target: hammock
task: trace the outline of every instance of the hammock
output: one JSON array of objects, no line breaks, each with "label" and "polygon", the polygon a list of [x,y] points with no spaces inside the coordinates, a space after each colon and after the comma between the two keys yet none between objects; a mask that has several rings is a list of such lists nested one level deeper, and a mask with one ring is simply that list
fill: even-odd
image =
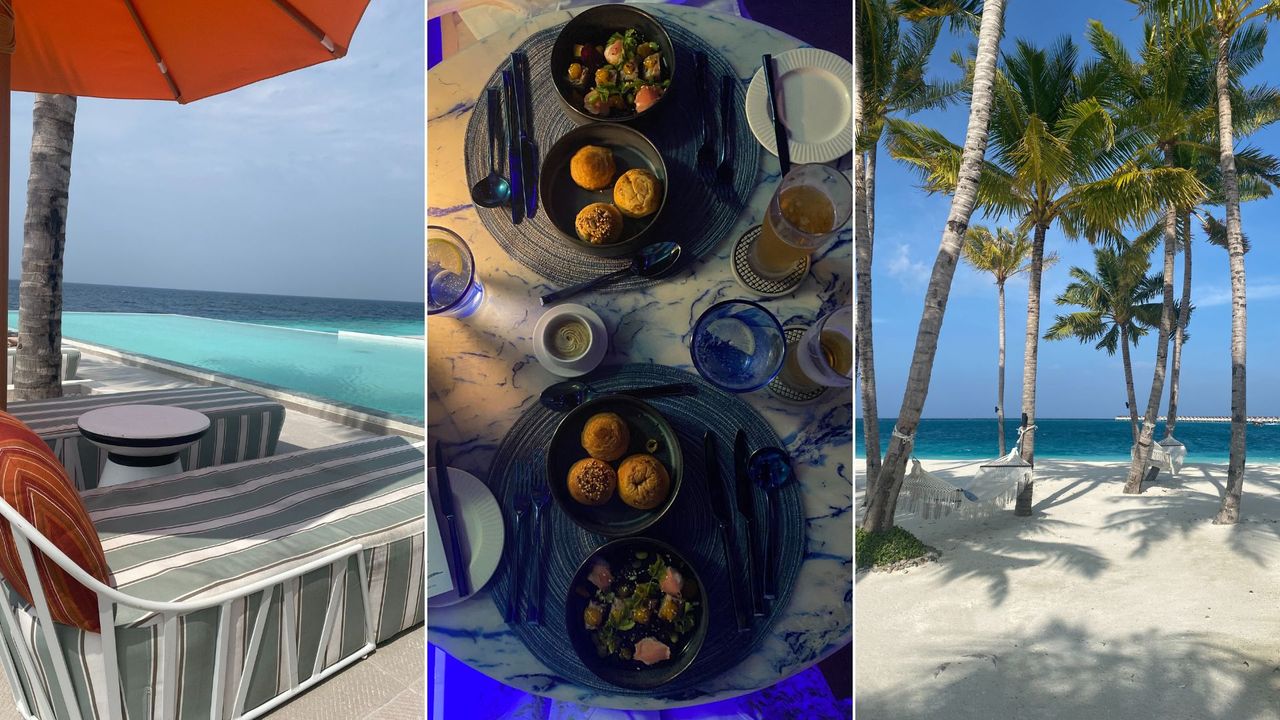
[{"label": "hammock", "polygon": [[[1158,442],[1152,446],[1148,467],[1155,467],[1169,471],[1175,478],[1184,462],[1187,454],[1187,450],[1184,444],[1170,436]],[[1136,453],[1136,445],[1130,453]]]},{"label": "hammock", "polygon": [[946,516],[956,511],[963,519],[990,517],[996,510],[1005,508],[1016,498],[1033,476],[1033,467],[1020,457],[1021,436],[1035,425],[1019,429],[1019,439],[1006,455],[982,465],[978,473],[963,487],[956,486],[925,470],[918,459],[912,457],[912,468],[904,480],[897,509],[898,513],[917,513],[926,520]]}]

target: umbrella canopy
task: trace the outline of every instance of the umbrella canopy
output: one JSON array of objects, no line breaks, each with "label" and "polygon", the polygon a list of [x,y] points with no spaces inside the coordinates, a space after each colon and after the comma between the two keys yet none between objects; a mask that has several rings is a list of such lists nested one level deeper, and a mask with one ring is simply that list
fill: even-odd
[{"label": "umbrella canopy", "polygon": [[[315,64],[342,57],[370,0],[58,0],[0,0],[0,280],[8,283],[10,90],[107,98],[167,100],[187,103]],[[7,292],[0,292],[0,317],[7,317]],[[8,384],[5,364],[0,362],[0,388]],[[0,409],[7,406],[7,393],[0,392]]]},{"label": "umbrella canopy", "polygon": [[12,55],[12,90],[110,98],[173,100],[187,103],[301,68],[343,56],[369,0],[62,0],[58,2],[13,0],[17,43]]}]

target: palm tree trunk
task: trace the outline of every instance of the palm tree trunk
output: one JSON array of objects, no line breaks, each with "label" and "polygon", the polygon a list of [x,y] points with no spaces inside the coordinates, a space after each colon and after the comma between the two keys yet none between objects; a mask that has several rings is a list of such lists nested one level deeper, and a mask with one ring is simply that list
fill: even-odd
[{"label": "palm tree trunk", "polygon": [[[1164,230],[1163,297],[1161,320],[1156,345],[1156,356],[1151,388],[1144,418],[1133,453],[1131,467],[1124,488],[1126,494],[1141,493],[1141,483],[1149,463],[1158,413],[1164,390],[1164,384],[1168,361],[1169,340],[1172,334],[1174,303],[1173,279],[1177,226],[1177,209],[1172,205],[1168,205],[1165,212]],[[1166,145],[1164,149],[1166,167],[1173,167],[1173,149]]]},{"label": "palm tree trunk", "polygon": [[[871,213],[869,186],[871,178],[862,165],[862,153],[855,153],[855,204],[858,214],[855,231],[856,271],[856,302],[857,330],[855,334],[855,353],[859,371],[859,383],[866,468],[866,493],[869,498],[877,482],[881,470],[880,443],[875,378],[872,325],[872,281],[871,270],[873,251],[873,240],[869,217]],[[874,157],[874,146],[867,155]],[[875,161],[869,160],[866,165],[872,165]]]},{"label": "palm tree trunk", "polygon": [[1173,339],[1172,359],[1171,363],[1169,404],[1166,425],[1166,438],[1172,438],[1176,427],[1180,386],[1180,371],[1182,346],[1190,309],[1192,270],[1192,249],[1190,219],[1190,211],[1181,212],[1180,222],[1183,229],[1184,244],[1183,283],[1178,320]]},{"label": "palm tree trunk", "polygon": [[[1034,233],[1031,259],[1028,272],[1028,297],[1022,392],[1022,410],[1028,426],[1035,424],[1035,409],[1041,290],[1045,241],[1048,225],[1037,223]],[[1034,482],[1032,478],[1020,491],[1015,504],[1015,516],[1032,516],[1032,507]],[[1034,441],[1035,431],[1022,435],[1021,456],[1034,465]]]},{"label": "palm tree trunk", "polygon": [[897,499],[902,485],[905,467],[926,398],[949,293],[971,215],[976,203],[979,178],[987,145],[993,83],[1005,0],[987,0],[984,4],[976,57],[969,118],[956,188],[927,290],[903,399],[875,492],[871,494],[862,526],[869,532],[882,532],[892,528]]},{"label": "palm tree trunk", "polygon": [[1005,291],[1004,282],[1000,280],[997,284],[998,294],[998,363],[997,402],[998,436],[999,456],[1004,456],[1006,449],[1004,402],[1005,384],[1006,325],[1005,298]]},{"label": "palm tree trunk", "polygon": [[78,99],[65,95],[37,94],[34,101],[32,138],[20,286],[19,348],[15,362],[14,393],[17,400],[61,397],[61,338],[62,278],[75,114]]},{"label": "palm tree trunk", "polygon": [[1226,222],[1232,303],[1231,352],[1231,427],[1227,486],[1220,509],[1214,519],[1214,524],[1233,524],[1239,521],[1239,509],[1243,485],[1246,450],[1246,292],[1243,242],[1241,229],[1240,200],[1233,148],[1232,113],[1229,74],[1229,54],[1230,34],[1219,32],[1216,64],[1216,76],[1220,154],[1220,166],[1226,203]]},{"label": "palm tree trunk", "polygon": [[1135,387],[1133,377],[1127,326],[1127,319],[1122,323],[1118,320],[1122,353],[1122,361],[1125,378],[1127,397],[1130,416],[1133,443],[1137,444],[1139,435],[1139,422],[1136,407]]}]

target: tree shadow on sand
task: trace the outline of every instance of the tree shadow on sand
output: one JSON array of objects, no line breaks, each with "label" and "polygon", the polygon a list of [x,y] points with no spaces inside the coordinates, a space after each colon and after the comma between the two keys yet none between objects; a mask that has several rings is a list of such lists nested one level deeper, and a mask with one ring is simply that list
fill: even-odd
[{"label": "tree shadow on sand", "polygon": [[1052,617],[1041,629],[994,638],[983,646],[959,649],[954,657],[941,657],[933,671],[921,678],[906,678],[886,689],[857,688],[855,694],[858,717],[906,720],[937,718],[956,720],[999,718],[1085,720],[1132,720],[1152,718],[1181,718],[1201,720],[1249,720],[1280,717],[1280,660],[1230,646],[1223,636],[1207,634],[1167,634],[1153,628],[1122,636],[1098,637],[1083,626]]},{"label": "tree shadow on sand", "polygon": [[[1143,557],[1158,544],[1176,537],[1187,537],[1195,530],[1211,523],[1219,508],[1225,489],[1218,474],[1225,478],[1225,468],[1220,473],[1210,468],[1189,467],[1175,480],[1170,480],[1137,496],[1125,496],[1125,500],[1141,505],[1108,513],[1103,526],[1104,530],[1127,533],[1137,543],[1130,553],[1130,557]],[[1242,516],[1238,524],[1221,527],[1230,549],[1261,567],[1267,567],[1267,560],[1256,548],[1272,545],[1280,538],[1280,477],[1261,467],[1246,470],[1245,493],[1241,502]]]}]

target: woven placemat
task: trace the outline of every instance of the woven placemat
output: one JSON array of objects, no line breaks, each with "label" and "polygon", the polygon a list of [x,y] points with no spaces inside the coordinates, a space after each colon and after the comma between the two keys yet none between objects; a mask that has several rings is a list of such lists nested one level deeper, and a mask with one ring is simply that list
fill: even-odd
[{"label": "woven placemat", "polygon": [[[697,171],[696,155],[701,142],[701,107],[709,107],[717,132],[717,146],[724,134],[720,126],[720,76],[736,74],[732,66],[710,45],[670,19],[662,20],[676,49],[676,74],[669,95],[651,114],[626,124],[647,136],[661,152],[667,168],[669,186],[666,204],[648,235],[655,240],[677,240],[683,247],[680,267],[685,267],[717,246],[734,227],[756,182],[761,150],[748,125],[744,112],[745,91],[739,82],[735,87],[732,125],[735,159],[733,193],[719,193],[702,182]],[[565,286],[628,267],[628,258],[597,258],[569,245],[549,219],[540,201],[536,216],[513,226],[509,208],[475,208],[484,226],[512,258],[556,284]],[[578,125],[566,115],[552,80],[549,56],[562,25],[535,33],[517,49],[528,55],[531,80],[530,97],[539,162],[557,139]],[[478,101],[468,124],[464,142],[468,188],[489,172],[487,103]],[[694,52],[699,50],[707,54],[712,86],[705,98],[697,94]],[[631,277],[609,286],[613,292],[653,285],[660,280]],[[504,56],[486,85],[501,88],[501,69],[509,64]],[[499,158],[501,171],[509,177],[505,158]]]},{"label": "woven placemat", "polygon": [[[659,365],[633,364],[603,369],[587,379],[593,387],[604,391],[687,381],[699,386],[698,396],[648,399],[669,421],[681,442],[685,470],[679,495],[666,517],[643,534],[671,543],[697,571],[707,591],[711,625],[698,656],[682,674],[656,691],[638,692],[607,684],[580,662],[565,632],[565,602],[571,579],[582,561],[610,539],[579,528],[553,504],[550,508],[545,558],[524,558],[524,589],[530,589],[534,571],[545,576],[542,625],[516,624],[511,629],[541,662],[566,681],[617,695],[650,695],[679,700],[698,696],[696,688],[743,661],[768,634],[776,617],[785,609],[804,558],[805,518],[797,482],[778,490],[778,597],[766,603],[766,615],[755,619],[750,632],[737,632],[727,569],[723,565],[717,526],[711,510],[704,469],[703,434],[709,429],[716,430],[722,479],[727,480],[731,505],[736,506],[732,452],[736,429],[746,430],[750,449],[783,445],[768,423],[748,404],[683,371]],[[533,464],[537,465],[535,478],[543,478],[542,458],[562,415],[535,404],[518,419],[499,447],[487,482],[505,511],[508,543],[514,542],[514,499]],[[506,558],[493,579],[493,597],[501,612],[512,589],[513,569]],[[757,530],[763,532],[765,517],[763,493],[755,493]],[[738,567],[744,568],[746,560],[741,522],[737,524]]]}]

